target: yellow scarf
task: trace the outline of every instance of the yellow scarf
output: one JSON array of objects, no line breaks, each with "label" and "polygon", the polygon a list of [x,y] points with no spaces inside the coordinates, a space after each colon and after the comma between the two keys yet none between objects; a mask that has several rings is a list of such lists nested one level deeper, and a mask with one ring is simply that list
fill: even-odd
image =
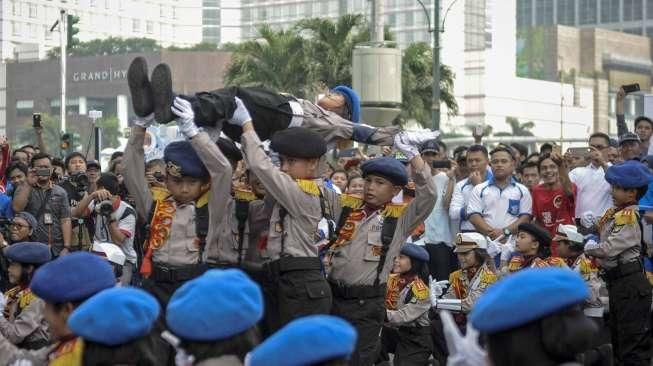
[{"label": "yellow scarf", "polygon": [[75,337],[75,338],[60,342],[54,350],[49,354],[49,366],[82,366],[84,346],[82,338]]}]

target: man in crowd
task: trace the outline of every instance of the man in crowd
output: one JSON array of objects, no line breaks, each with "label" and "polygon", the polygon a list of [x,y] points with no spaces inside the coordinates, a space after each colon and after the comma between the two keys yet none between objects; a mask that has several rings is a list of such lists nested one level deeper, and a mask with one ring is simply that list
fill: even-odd
[{"label": "man in crowd", "polygon": [[488,153],[486,148],[481,145],[471,145],[467,151],[466,160],[466,164],[470,172],[468,177],[458,182],[454,189],[449,209],[449,214],[452,222],[455,220],[460,222],[459,228],[461,232],[475,231],[474,225],[468,220],[468,208],[470,195],[474,187],[492,178],[492,174],[488,169]]},{"label": "man in crowd", "polygon": [[35,154],[30,163],[30,174],[36,176],[34,185],[29,183],[29,177],[16,188],[12,203],[14,212],[26,211],[30,213],[38,220],[39,224],[34,233],[34,240],[49,244],[55,256],[67,254],[71,249],[71,238],[72,234],[70,208],[68,197],[64,189],[53,184],[51,177],[52,172],[51,157],[46,154]]},{"label": "man in crowd", "polygon": [[[619,137],[619,149],[620,157],[622,161],[633,160],[640,160],[642,147],[640,137],[636,134],[629,132],[627,132]],[[648,124],[646,124],[639,124],[644,126]]]},{"label": "man in crowd", "polygon": [[75,214],[74,210],[86,195],[89,190],[90,181],[86,173],[87,167],[87,162],[85,156],[78,152],[74,152],[65,157],[64,164],[66,171],[66,178],[59,184],[66,192],[68,196],[71,209],[73,210],[72,227],[73,235],[72,233],[71,244],[73,250],[86,250],[90,248],[90,237],[88,227],[84,218]]},{"label": "man in crowd", "polygon": [[515,182],[512,176],[515,162],[511,149],[499,146],[490,153],[491,158],[492,178],[483,183],[476,185],[470,194],[468,208],[467,217],[477,231],[495,240],[502,236],[506,238],[517,232],[518,224],[530,222],[532,214],[532,196],[526,187],[519,183]]},{"label": "man in crowd", "polygon": [[[634,121],[635,135],[639,138],[640,152],[638,155],[640,158],[653,153],[653,147],[650,140],[653,133],[653,121],[649,118],[645,116],[639,116]],[[622,86],[618,91],[616,95],[616,113],[618,132],[620,139],[620,148],[621,146],[621,137],[625,135],[629,132],[625,120],[624,105],[626,94]]]},{"label": "man in crowd", "polygon": [[540,176],[539,167],[537,163],[531,162],[527,162],[522,165],[521,171],[521,182],[530,190],[531,190],[540,183]]}]

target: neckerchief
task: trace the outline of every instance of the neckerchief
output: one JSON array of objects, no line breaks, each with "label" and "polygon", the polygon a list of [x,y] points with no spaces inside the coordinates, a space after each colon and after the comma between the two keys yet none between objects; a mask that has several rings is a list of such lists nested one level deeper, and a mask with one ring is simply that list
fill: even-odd
[{"label": "neckerchief", "polygon": [[173,219],[176,211],[175,201],[169,198],[159,201],[154,201],[155,207],[150,226],[150,230],[148,238],[144,245],[145,249],[145,253],[140,271],[143,276],[148,277],[152,272],[152,258],[154,250],[158,250],[160,248],[166,243],[170,236]]},{"label": "neckerchief", "polygon": [[400,295],[404,288],[411,283],[417,278],[417,274],[392,274],[389,279],[387,286],[385,302],[386,309],[391,310],[396,310],[399,300]]},{"label": "neckerchief", "polygon": [[73,335],[71,335],[61,340],[53,351],[48,356],[49,360],[48,365],[53,366],[81,366],[82,362],[84,346],[83,340]]},{"label": "neckerchief", "polygon": [[406,207],[406,204],[395,204],[389,203],[380,208],[373,208],[365,204],[358,208],[354,208],[345,220],[345,222],[337,233],[338,234],[337,238],[330,247],[331,250],[343,246],[353,238],[355,231],[357,222],[359,222],[365,218],[370,216],[377,212],[384,217],[392,217],[397,218],[402,214]]}]

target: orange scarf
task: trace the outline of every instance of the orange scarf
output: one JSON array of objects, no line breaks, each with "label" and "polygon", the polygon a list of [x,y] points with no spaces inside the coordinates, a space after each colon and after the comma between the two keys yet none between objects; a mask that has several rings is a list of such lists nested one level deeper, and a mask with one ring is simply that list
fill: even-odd
[{"label": "orange scarf", "polygon": [[391,310],[396,310],[398,305],[400,295],[404,288],[415,280],[417,276],[414,274],[405,275],[395,274],[391,274],[388,281],[387,286],[386,292],[385,303],[386,309]]},{"label": "orange scarf", "polygon": [[150,230],[148,239],[145,243],[145,249],[146,251],[140,271],[144,277],[149,277],[152,272],[152,261],[153,251],[159,249],[166,243],[170,236],[172,223],[176,210],[176,205],[172,199],[166,199],[168,200],[155,201],[155,208],[150,227]]}]

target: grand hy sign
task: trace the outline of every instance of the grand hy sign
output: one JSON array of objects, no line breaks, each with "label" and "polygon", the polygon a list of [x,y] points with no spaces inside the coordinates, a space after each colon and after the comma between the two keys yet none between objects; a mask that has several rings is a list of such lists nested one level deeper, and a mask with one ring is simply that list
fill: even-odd
[{"label": "grand hy sign", "polygon": [[127,76],[127,69],[112,69],[110,66],[108,69],[96,71],[74,71],[72,74],[72,78],[73,82],[79,82],[114,81],[121,80],[125,80]]}]

